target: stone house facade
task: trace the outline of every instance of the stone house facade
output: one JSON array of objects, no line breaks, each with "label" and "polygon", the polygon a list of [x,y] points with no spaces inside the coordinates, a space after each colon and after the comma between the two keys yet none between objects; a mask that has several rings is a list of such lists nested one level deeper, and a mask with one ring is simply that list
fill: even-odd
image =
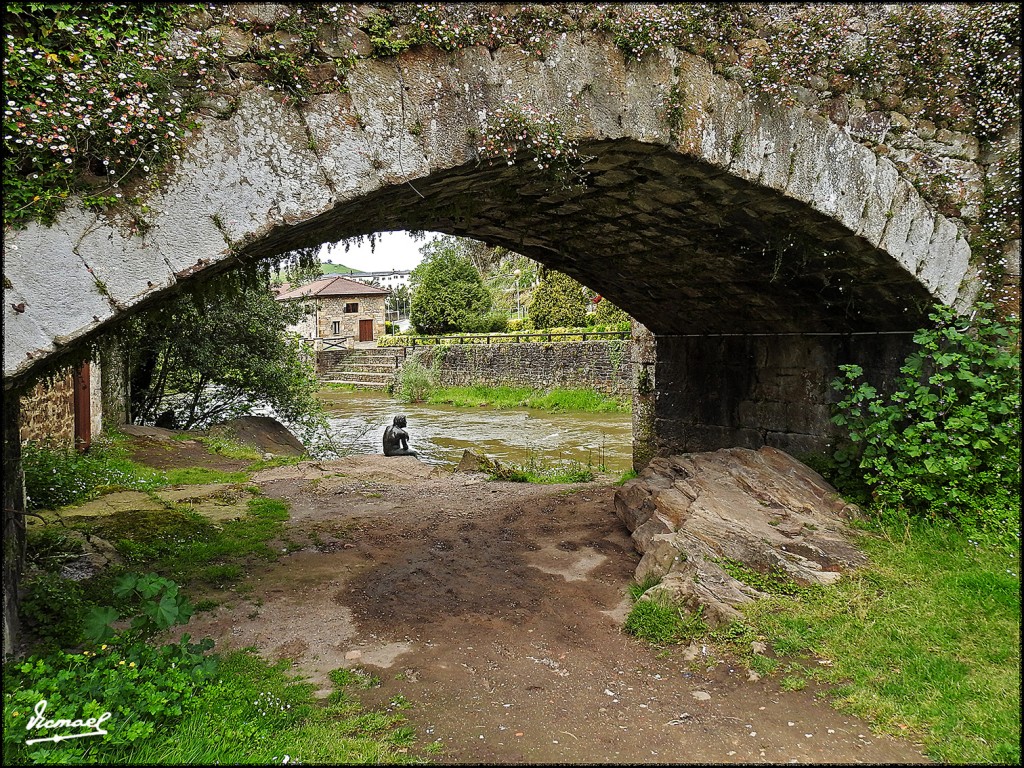
[{"label": "stone house facade", "polygon": [[281,292],[276,297],[278,301],[302,301],[306,306],[309,313],[290,329],[308,340],[331,340],[352,348],[358,343],[371,343],[385,333],[385,312],[388,290],[340,276],[323,277],[311,283]]}]

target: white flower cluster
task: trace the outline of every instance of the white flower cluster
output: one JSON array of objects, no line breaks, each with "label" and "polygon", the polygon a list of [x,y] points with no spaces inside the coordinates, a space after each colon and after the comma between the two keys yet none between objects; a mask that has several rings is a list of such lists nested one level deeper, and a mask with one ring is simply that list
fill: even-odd
[{"label": "white flower cluster", "polygon": [[481,156],[490,158],[503,157],[508,165],[513,165],[521,151],[532,156],[532,161],[538,169],[545,170],[557,166],[566,167],[579,160],[576,142],[566,138],[564,130],[552,113],[542,113],[532,105],[524,103],[517,97],[504,106],[500,107],[488,116],[484,133],[478,149]]}]

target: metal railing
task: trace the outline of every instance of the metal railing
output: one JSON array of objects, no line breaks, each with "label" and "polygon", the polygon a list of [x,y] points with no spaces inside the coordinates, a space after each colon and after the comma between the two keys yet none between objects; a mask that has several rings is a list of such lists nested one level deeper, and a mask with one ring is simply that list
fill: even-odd
[{"label": "metal railing", "polygon": [[503,343],[518,343],[524,340],[565,341],[570,337],[574,340],[603,339],[612,338],[629,339],[631,335],[630,331],[604,331],[582,332],[532,332],[471,335],[410,336],[408,346],[431,346],[441,344],[480,344]]}]

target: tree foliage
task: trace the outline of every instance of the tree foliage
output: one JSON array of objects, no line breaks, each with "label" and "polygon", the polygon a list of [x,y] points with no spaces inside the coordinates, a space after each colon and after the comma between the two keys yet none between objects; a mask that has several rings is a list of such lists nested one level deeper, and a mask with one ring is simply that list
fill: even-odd
[{"label": "tree foliage", "polygon": [[251,413],[263,404],[271,407],[280,417],[295,424],[312,427],[323,415],[314,395],[318,388],[314,366],[306,357],[299,339],[285,328],[298,320],[302,310],[275,300],[264,280],[237,272],[215,279],[204,291],[184,295],[141,318],[130,321],[122,336],[131,374],[132,419],[136,423],[165,425],[183,429],[202,428],[218,421]]},{"label": "tree foliage", "polygon": [[[844,428],[846,436],[835,453],[840,479],[848,485],[862,482],[868,500],[879,513],[950,518],[971,528],[992,529],[1019,537],[1021,462],[1021,411],[1020,318],[1013,318],[1005,325],[982,315],[971,322],[957,316],[952,308],[940,306],[930,315],[934,326],[918,331],[914,338],[917,349],[906,359],[891,395],[886,396],[861,379],[863,370],[854,364],[840,367],[844,374],[832,383],[841,396],[832,421]],[[981,305],[980,311],[992,310],[991,305]]]},{"label": "tree foliage", "polygon": [[307,284],[321,278],[324,273],[322,263],[319,258],[320,246],[300,248],[286,253],[278,257],[273,282],[276,286],[285,283],[293,287]]},{"label": "tree foliage", "polygon": [[438,334],[462,331],[477,332],[489,330],[491,324],[489,314],[492,307],[492,299],[477,270],[457,237],[441,237],[429,243],[421,249],[425,259],[412,271],[410,277],[413,293],[411,304],[411,321],[417,332],[424,334]]},{"label": "tree foliage", "polygon": [[536,329],[556,327],[582,327],[586,325],[590,290],[566,274],[549,269],[533,293],[528,310],[528,315]]},{"label": "tree foliage", "polygon": [[603,297],[596,303],[595,311],[590,316],[590,321],[592,325],[597,325],[628,324],[632,319],[630,315],[607,299]]}]

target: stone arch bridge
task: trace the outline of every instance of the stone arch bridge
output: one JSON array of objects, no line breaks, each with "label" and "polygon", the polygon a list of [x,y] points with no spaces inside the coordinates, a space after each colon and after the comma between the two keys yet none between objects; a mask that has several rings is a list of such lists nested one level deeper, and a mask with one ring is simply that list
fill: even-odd
[{"label": "stone arch bridge", "polygon": [[[146,200],[149,212],[94,212],[72,202],[51,227],[33,225],[5,236],[4,387],[10,394],[126,317],[185,286],[252,259],[363,234],[396,229],[435,230],[507,247],[572,275],[639,320],[635,358],[634,452],[638,466],[657,453],[769,444],[798,453],[821,448],[828,441],[828,383],[839,363],[855,361],[880,374],[895,372],[909,337],[934,301],[967,307],[978,287],[967,243],[956,223],[936,213],[891,164],[820,115],[749,98],[738,86],[715,75],[705,60],[677,52],[630,62],[605,38],[577,34],[563,38],[541,61],[515,50],[474,47],[448,54],[422,45],[390,59],[361,59],[348,74],[346,92],[321,93],[298,105],[255,83],[236,79],[230,115],[206,118]],[[518,102],[552,115],[577,144],[584,172],[578,185],[565,187],[522,151],[514,164],[482,158],[479,147],[493,128],[488,119]]]}]

